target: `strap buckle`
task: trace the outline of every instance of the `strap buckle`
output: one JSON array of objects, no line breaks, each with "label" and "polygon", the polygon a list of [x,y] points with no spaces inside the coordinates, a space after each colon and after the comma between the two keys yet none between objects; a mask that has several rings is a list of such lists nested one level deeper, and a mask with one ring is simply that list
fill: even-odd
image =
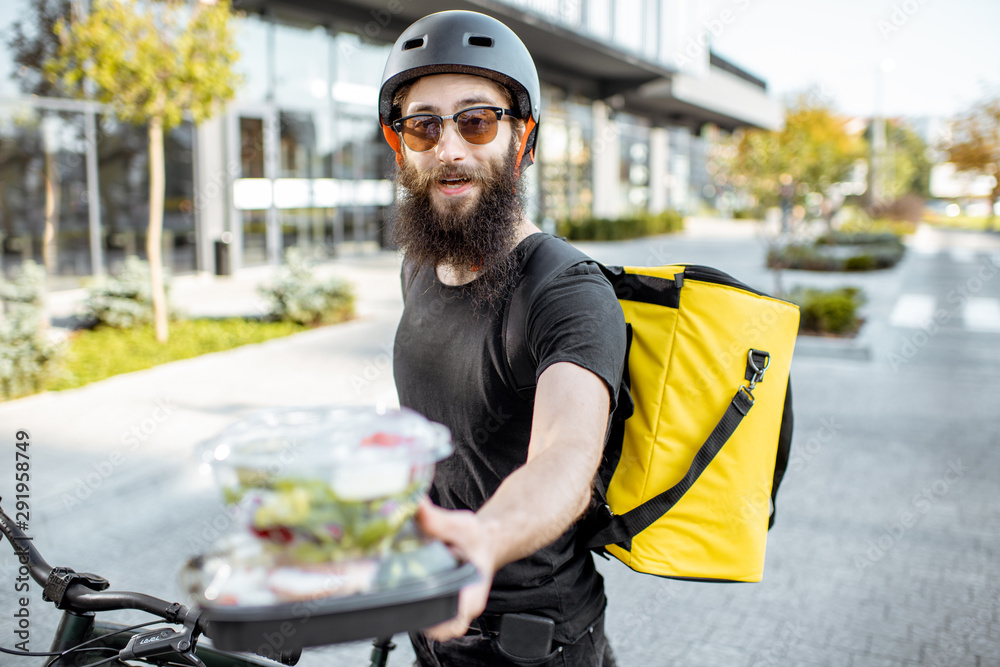
[{"label": "strap buckle", "polygon": [[[769,366],[770,362],[770,356],[768,352],[753,349],[749,349],[747,356],[747,379],[749,382],[748,390],[753,390],[757,383],[761,382],[765,372]],[[754,357],[755,353],[763,358],[763,367],[758,367],[758,363]]]},{"label": "strap buckle", "polygon": [[737,404],[737,409],[745,416],[749,410],[755,403],[755,399],[751,392],[751,388],[741,385],[736,395],[743,394],[748,403],[744,406],[740,404]]}]

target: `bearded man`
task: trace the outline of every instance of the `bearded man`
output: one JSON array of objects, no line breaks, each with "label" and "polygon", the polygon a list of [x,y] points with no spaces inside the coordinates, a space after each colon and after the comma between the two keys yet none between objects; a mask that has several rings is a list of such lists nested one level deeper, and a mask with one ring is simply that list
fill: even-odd
[{"label": "bearded man", "polygon": [[[507,321],[510,300],[537,246],[561,242],[540,231],[525,215],[519,174],[532,162],[541,95],[533,61],[521,41],[502,22],[474,12],[452,11],[425,16],[403,32],[389,56],[380,93],[380,117],[386,139],[396,152],[402,191],[394,216],[394,238],[405,254],[403,272],[404,310],[396,335],[394,376],[401,403],[450,428],[456,453],[438,465],[428,503],[417,513],[421,527],[478,568],[482,579],[461,591],[456,618],[410,636],[420,665],[608,665],[611,661],[603,626],[606,595],[589,551],[578,548],[576,522],[587,509],[623,370],[626,345],[626,324],[612,289],[594,262],[583,262],[552,276],[535,294],[520,321]],[[528,396],[513,384],[505,347],[505,334],[515,328],[523,333],[535,368],[535,386]]]}]

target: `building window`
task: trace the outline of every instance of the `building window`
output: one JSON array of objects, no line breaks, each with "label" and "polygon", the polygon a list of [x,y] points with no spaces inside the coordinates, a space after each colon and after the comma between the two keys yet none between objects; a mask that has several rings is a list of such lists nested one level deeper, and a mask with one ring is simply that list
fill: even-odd
[{"label": "building window", "polygon": [[[147,257],[146,242],[149,219],[149,169],[147,127],[122,123],[110,116],[99,116],[98,162],[101,209],[101,230],[106,269],[115,272],[127,256]],[[164,134],[165,200],[163,222],[163,264],[176,274],[195,270],[195,235],[193,211],[193,179],[192,158],[193,126],[188,122]]]},{"label": "building window", "polygon": [[567,96],[558,89],[546,87],[543,92],[544,117],[540,127],[537,153],[542,185],[541,192],[541,216],[554,221],[585,218],[591,215],[593,202],[591,145],[593,134],[593,121],[591,107],[584,101]]},{"label": "building window", "polygon": [[236,71],[244,77],[243,84],[236,91],[236,101],[244,103],[262,103],[269,99],[270,85],[270,71],[268,57],[268,48],[270,36],[270,25],[258,16],[250,15],[236,21],[236,46],[240,55],[235,67]]},{"label": "building window", "polygon": [[620,191],[622,198],[618,209],[625,215],[635,215],[649,210],[650,196],[650,129],[647,120],[621,113],[615,117],[620,131]]},{"label": "building window", "polygon": [[90,275],[92,269],[89,248],[88,210],[86,192],[86,143],[84,139],[84,119],[82,113],[47,110],[18,105],[0,105],[0,233],[2,244],[4,273],[9,276],[27,259],[45,265],[50,275],[50,287],[75,286],[75,277]]}]

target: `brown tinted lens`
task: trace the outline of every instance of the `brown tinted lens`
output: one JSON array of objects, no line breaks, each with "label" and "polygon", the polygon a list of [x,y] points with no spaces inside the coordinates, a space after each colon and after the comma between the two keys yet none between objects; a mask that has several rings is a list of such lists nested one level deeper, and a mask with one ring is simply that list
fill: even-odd
[{"label": "brown tinted lens", "polygon": [[496,113],[489,109],[474,109],[460,113],[457,117],[456,122],[461,136],[471,144],[481,145],[491,142],[497,134],[498,122]]},{"label": "brown tinted lens", "polygon": [[434,147],[440,138],[442,128],[441,123],[437,117],[428,115],[410,118],[404,121],[402,129],[403,140],[410,149],[417,152],[424,152]]}]

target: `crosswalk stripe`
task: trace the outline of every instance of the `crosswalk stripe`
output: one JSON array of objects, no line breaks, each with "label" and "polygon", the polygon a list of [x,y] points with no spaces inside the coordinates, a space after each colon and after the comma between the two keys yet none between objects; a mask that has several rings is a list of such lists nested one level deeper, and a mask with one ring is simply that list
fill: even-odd
[{"label": "crosswalk stripe", "polygon": [[1000,332],[1000,300],[989,298],[969,298],[964,305],[962,316],[965,327],[970,330],[980,332]]},{"label": "crosswalk stripe", "polygon": [[890,317],[890,323],[897,327],[920,327],[926,324],[932,317],[935,305],[935,298],[929,295],[905,294],[898,299]]}]

